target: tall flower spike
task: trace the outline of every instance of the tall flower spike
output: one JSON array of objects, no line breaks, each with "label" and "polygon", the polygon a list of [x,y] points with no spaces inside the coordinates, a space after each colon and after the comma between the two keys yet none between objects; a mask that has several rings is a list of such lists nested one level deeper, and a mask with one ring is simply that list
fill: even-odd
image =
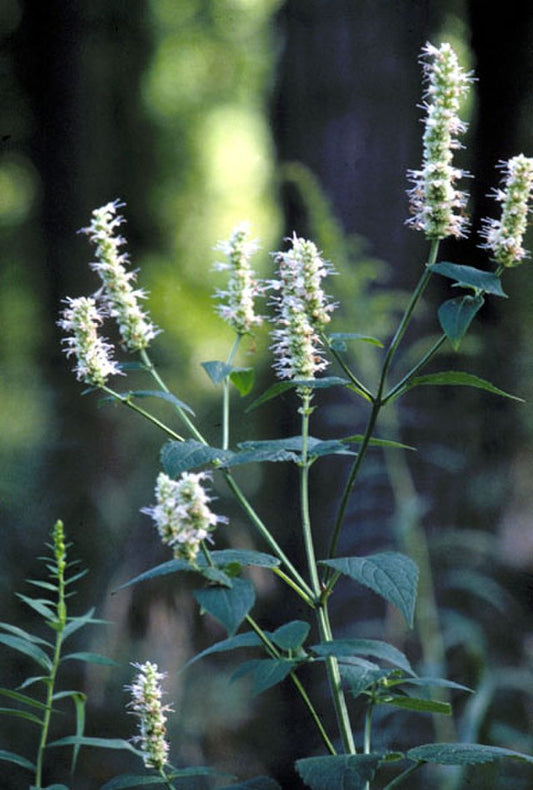
[{"label": "tall flower spike", "polygon": [[330,321],[330,314],[335,306],[324,292],[321,285],[321,280],[333,271],[331,265],[322,259],[314,243],[298,237],[294,234],[291,240],[292,248],[287,252],[275,252],[275,259],[278,265],[279,279],[271,281],[270,286],[275,292],[273,300],[276,311],[275,322],[277,326],[271,333],[275,343],[271,346],[277,359],[274,366],[280,379],[312,379],[319,372],[325,369],[328,364],[323,358],[322,346],[319,334]]},{"label": "tall flower spike", "polygon": [[176,558],[183,558],[190,562],[194,562],[199,551],[201,541],[207,539],[218,523],[227,521],[224,517],[215,515],[209,508],[210,497],[200,482],[208,476],[207,473],[183,473],[178,480],[173,480],[162,471],[158,476],[155,489],[156,503],[153,507],[143,508],[142,512],[146,513],[153,518],[163,543],[171,547]]},{"label": "tall flower spike", "polygon": [[102,313],[98,310],[95,300],[91,297],[84,297],[72,298],[68,297],[65,301],[68,306],[61,312],[62,318],[56,323],[66,332],[72,332],[72,336],[66,338],[61,341],[68,345],[64,352],[69,356],[74,355],[76,359],[76,364],[74,368],[78,380],[91,386],[100,387],[104,386],[109,376],[121,373],[117,363],[112,360],[113,346],[98,335],[98,328],[103,320]]},{"label": "tall flower spike", "polygon": [[142,664],[132,664],[139,671],[131,686],[126,686],[126,690],[131,692],[131,700],[128,705],[134,715],[139,718],[139,734],[131,739],[135,743],[139,743],[145,767],[152,768],[162,771],[167,761],[169,747],[166,737],[166,712],[171,710],[170,706],[162,705],[162,698],[163,693],[160,682],[166,675],[159,672],[157,664],[149,662]]},{"label": "tall flower spike", "polygon": [[218,290],[214,296],[222,302],[216,308],[217,313],[240,335],[253,334],[253,327],[262,324],[262,317],[255,314],[254,300],[261,294],[261,287],[253,272],[250,262],[251,256],[259,249],[258,241],[250,239],[249,227],[247,223],[243,223],[234,229],[228,241],[219,242],[215,249],[222,251],[227,256],[227,262],[216,262],[215,269],[229,271],[228,290]]},{"label": "tall flower spike", "polygon": [[122,204],[115,200],[93,211],[91,224],[82,230],[96,246],[96,261],[91,263],[91,268],[97,272],[103,283],[102,299],[110,315],[116,319],[123,345],[128,350],[133,352],[146,348],[159,331],[151,322],[147,313],[140,308],[139,301],[147,297],[143,289],[135,289],[132,285],[136,278],[136,271],[126,269],[129,259],[127,253],[119,251],[126,244],[125,239],[115,232],[124,221],[123,217],[117,214],[117,210]]},{"label": "tall flower spike", "polygon": [[408,176],[413,186],[408,192],[412,217],[407,221],[414,229],[423,231],[428,239],[442,239],[448,236],[463,237],[468,223],[464,213],[468,195],[455,187],[456,180],[469,174],[452,165],[453,151],[461,147],[457,137],[466,131],[467,125],[458,116],[461,99],[467,94],[469,85],[474,78],[459,66],[457,57],[450,44],[444,43],[438,48],[427,42],[421,57],[426,84],[423,108],[426,112],[423,140],[423,160],[422,169],[408,172]]},{"label": "tall flower spike", "polygon": [[499,165],[504,171],[502,188],[494,190],[494,198],[502,204],[501,218],[497,220],[493,219],[484,219],[481,234],[485,241],[482,247],[491,251],[494,259],[502,267],[513,267],[520,264],[529,254],[523,247],[523,238],[527,228],[529,208],[529,202],[533,193],[533,159],[520,154]]}]

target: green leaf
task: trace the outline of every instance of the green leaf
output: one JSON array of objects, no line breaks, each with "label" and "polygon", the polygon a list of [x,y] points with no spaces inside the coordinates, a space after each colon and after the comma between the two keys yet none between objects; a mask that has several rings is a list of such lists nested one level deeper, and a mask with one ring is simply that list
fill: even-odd
[{"label": "green leaf", "polygon": [[326,377],[321,379],[299,380],[283,381],[275,383],[270,387],[246,409],[247,413],[266,402],[281,395],[289,390],[297,388],[320,389],[335,386],[344,386],[350,383],[348,380],[340,377]]},{"label": "green leaf", "polygon": [[522,753],[503,748],[485,745],[466,743],[436,743],[418,746],[406,752],[406,756],[412,760],[448,765],[458,765],[479,764],[493,761],[499,759],[514,759],[533,764],[533,757]]},{"label": "green leaf", "polygon": [[[54,700],[69,698],[73,701],[76,713],[76,736],[78,739],[83,737],[85,722],[85,706],[87,698],[86,694],[78,691],[62,691],[53,695]],[[81,745],[78,741],[73,747],[73,751],[71,763],[71,773],[74,773]]]},{"label": "green leaf", "polygon": [[296,650],[302,646],[306,639],[310,630],[310,626],[307,622],[295,620],[281,626],[274,631],[271,636],[272,641],[279,647],[284,650]]},{"label": "green leaf", "polygon": [[233,366],[222,361],[215,361],[217,360],[200,363],[205,370],[212,382],[216,385],[221,384],[230,374],[234,370]]},{"label": "green leaf", "polygon": [[310,648],[320,657],[334,656],[340,659],[361,655],[365,655],[380,659],[399,667],[409,674],[416,675],[405,655],[392,645],[379,640],[367,639],[351,639],[336,639],[315,645]]},{"label": "green leaf", "polygon": [[252,583],[245,579],[235,578],[231,588],[225,587],[209,587],[205,589],[195,591],[194,595],[197,601],[202,608],[221,623],[226,629],[229,635],[233,636],[254,604],[255,600],[255,591]]},{"label": "green leaf", "polygon": [[476,291],[479,291],[502,297],[508,297],[503,290],[500,279],[495,273],[480,270],[473,267],[446,262],[441,262],[427,266],[430,271],[451,279],[455,281],[455,286],[472,288]]},{"label": "green leaf", "polygon": [[37,767],[31,762],[25,758],[15,753],[8,751],[4,750],[0,750],[0,760],[3,761],[13,763],[30,771],[35,772]]},{"label": "green leaf", "polygon": [[0,707],[0,715],[6,715],[26,720],[30,722],[38,725],[42,727],[43,721],[37,716],[29,712],[16,709],[12,708],[8,708]]},{"label": "green leaf", "polygon": [[473,693],[473,689],[453,681],[447,680],[447,679],[427,677],[425,678],[402,677],[400,678],[389,678],[387,685],[389,688],[401,685],[412,685],[431,688],[432,687],[437,687],[446,688]]},{"label": "green leaf", "polygon": [[[272,440],[256,440],[242,442],[238,446],[240,449],[248,451],[259,451],[263,450],[275,453],[283,450],[290,451],[301,454],[303,447],[302,435],[298,436],[290,437]],[[343,445],[344,440],[323,440],[313,437],[308,437],[307,443],[308,455],[317,457],[332,454],[354,454]],[[300,460],[295,455],[293,460]]]},{"label": "green leaf", "polygon": [[329,333],[328,340],[330,346],[333,350],[342,352],[346,350],[347,346],[345,341],[355,340],[373,344],[383,349],[383,343],[378,339],[374,337],[357,333],[339,332]]},{"label": "green leaf", "polygon": [[83,615],[71,618],[63,630],[63,640],[65,640],[81,628],[89,624],[105,624],[109,621],[92,617],[96,609],[92,608]]},{"label": "green leaf", "polygon": [[360,755],[347,755],[314,757],[298,760],[295,764],[296,769],[303,781],[313,790],[356,790],[364,790],[366,783],[372,780],[381,758],[380,754],[364,754]]},{"label": "green leaf", "polygon": [[47,710],[47,705],[41,702],[37,701],[30,697],[19,692],[4,688],[0,688],[0,696],[4,696],[14,700],[20,703],[36,708],[40,710]]},{"label": "green leaf", "polygon": [[48,744],[48,748],[53,747],[78,745],[82,747],[100,748],[114,750],[126,750],[138,756],[142,757],[143,753],[134,747],[131,742],[123,739],[115,738],[103,738],[84,736],[67,736]]},{"label": "green leaf", "polygon": [[256,449],[247,450],[231,453],[224,459],[223,464],[226,468],[249,463],[274,462],[296,462],[300,459],[296,454],[279,447],[268,446],[275,443],[266,442],[265,445]]},{"label": "green leaf", "polygon": [[54,620],[56,617],[56,613],[54,609],[49,607],[55,607],[55,604],[47,600],[41,599],[34,599],[16,592],[17,597],[25,603],[42,617],[48,620]]},{"label": "green leaf", "polygon": [[191,439],[183,442],[174,441],[170,441],[164,444],[161,451],[161,460],[164,470],[170,477],[174,478],[183,472],[192,469],[211,464],[216,461],[221,462],[230,457],[232,453],[228,451],[206,445],[201,442]]},{"label": "green leaf", "polygon": [[284,659],[273,658],[271,659],[257,659],[243,662],[237,670],[232,675],[231,680],[233,681],[248,674],[253,674],[253,692],[254,696],[282,682],[290,673],[295,667],[295,662]]},{"label": "green leaf", "polygon": [[62,657],[62,660],[76,660],[84,662],[107,666],[118,666],[117,662],[102,655],[96,653],[83,651],[84,652],[77,652],[66,655]]},{"label": "green leaf", "polygon": [[498,388],[487,381],[475,375],[460,371],[445,371],[413,378],[406,386],[403,391],[422,385],[442,385],[469,386],[480,389],[524,403],[523,399],[508,393]]},{"label": "green leaf", "polygon": [[175,407],[194,415],[192,408],[171,393],[160,390],[137,390],[135,391],[130,391],[123,393],[118,393],[121,398],[137,398],[141,399],[145,398],[154,397],[169,402]]},{"label": "green leaf", "polygon": [[418,569],[415,563],[407,556],[397,552],[385,552],[363,557],[338,558],[324,561],[322,563],[348,576],[358,582],[368,587],[400,610],[404,616],[409,626],[413,627],[418,581]]},{"label": "green leaf", "polygon": [[[151,786],[160,785],[166,785],[165,780],[159,775],[130,775],[124,774],[114,778],[101,787],[101,790],[125,790],[126,788]],[[198,767],[174,770],[168,775],[171,782],[176,778],[183,778],[199,776],[218,776],[227,775],[207,767]]]},{"label": "green leaf", "polygon": [[274,780],[265,776],[260,776],[229,785],[225,785],[220,790],[282,790],[281,786]]},{"label": "green leaf", "polygon": [[393,706],[408,710],[422,713],[441,714],[451,716],[452,710],[450,703],[440,701],[399,695],[389,695],[391,696],[379,698],[379,703]]},{"label": "green leaf", "polygon": [[473,319],[484,303],[484,298],[480,295],[471,296],[465,295],[463,296],[448,300],[441,305],[438,311],[438,316],[442,330],[450,341],[454,350],[458,350],[461,342],[469,327]]},{"label": "green leaf", "polygon": [[[211,558],[217,567],[222,567],[236,563],[242,566],[250,566],[270,568],[275,567],[280,565],[280,560],[274,556],[261,552],[253,550],[227,549],[211,552]],[[206,561],[202,555],[198,557],[199,565]]]},{"label": "green leaf", "polygon": [[0,634],[0,643],[1,643],[11,648],[32,658],[41,666],[48,671],[52,668],[52,663],[47,654],[32,642],[29,642],[22,638],[15,636]]},{"label": "green leaf", "polygon": [[[371,438],[369,442],[369,446],[375,446],[389,448],[417,451],[415,447],[395,441],[376,438]],[[361,434],[358,434],[343,438],[339,441],[361,444],[365,437]]]},{"label": "green leaf", "polygon": [[376,665],[369,662],[361,662],[361,664],[349,663],[351,664],[341,664],[339,668],[341,674],[342,680],[348,684],[351,694],[355,697],[359,696],[366,689],[381,679],[389,676],[393,670],[385,670],[380,668]]},{"label": "green leaf", "polygon": [[253,368],[234,368],[230,374],[229,378],[239,392],[242,397],[246,396],[253,388],[255,376]]},{"label": "green leaf", "polygon": [[220,641],[210,646],[195,656],[186,663],[185,668],[191,665],[200,659],[208,655],[221,652],[227,652],[235,649],[261,646],[262,642],[258,635],[250,631],[251,632],[242,633]]}]

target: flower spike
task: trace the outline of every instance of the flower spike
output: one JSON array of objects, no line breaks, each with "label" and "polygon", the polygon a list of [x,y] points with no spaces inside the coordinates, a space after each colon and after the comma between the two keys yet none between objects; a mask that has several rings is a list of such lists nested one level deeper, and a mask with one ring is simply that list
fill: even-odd
[{"label": "flower spike", "polygon": [[162,771],[167,761],[169,745],[166,739],[166,718],[165,713],[171,710],[170,706],[162,705],[161,701],[163,693],[160,682],[166,675],[159,672],[157,664],[149,662],[142,664],[132,664],[138,672],[131,686],[126,686],[126,690],[130,691],[132,699],[128,705],[132,713],[139,718],[139,735],[133,737],[132,742],[139,743],[145,767]]},{"label": "flower spike", "polygon": [[225,270],[230,271],[227,290],[218,290],[214,296],[222,302],[216,308],[217,313],[231,326],[238,335],[252,334],[254,326],[261,325],[263,318],[255,314],[254,301],[262,293],[262,287],[254,275],[250,262],[251,257],[259,247],[257,240],[251,240],[248,223],[243,223],[234,229],[228,241],[219,242],[215,249],[222,251],[227,256],[227,262],[219,262],[214,265],[217,270]]}]

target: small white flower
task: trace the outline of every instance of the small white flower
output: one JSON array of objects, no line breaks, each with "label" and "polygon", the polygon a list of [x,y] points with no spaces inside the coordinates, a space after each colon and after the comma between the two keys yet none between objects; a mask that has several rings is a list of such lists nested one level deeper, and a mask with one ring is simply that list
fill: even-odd
[{"label": "small white flower", "polygon": [[459,66],[457,57],[450,44],[444,43],[438,48],[429,43],[424,48],[421,58],[427,85],[423,107],[426,112],[425,127],[423,138],[423,164],[420,170],[409,171],[408,176],[414,186],[408,191],[412,216],[407,222],[415,229],[423,231],[429,239],[441,239],[450,236],[463,237],[468,223],[464,211],[467,201],[467,193],[455,188],[456,179],[470,175],[452,165],[454,150],[462,147],[458,140],[458,135],[466,131],[467,125],[458,116],[461,100],[467,93],[473,77]]},{"label": "small white flower", "polygon": [[234,229],[228,241],[219,242],[215,248],[226,255],[228,261],[215,263],[216,270],[225,270],[230,271],[227,290],[218,290],[214,296],[222,302],[216,308],[217,312],[234,330],[238,335],[252,334],[254,327],[262,324],[262,317],[255,314],[255,300],[261,293],[261,286],[255,276],[249,260],[259,247],[258,241],[250,239],[249,227],[247,223],[243,223]]},{"label": "small white flower", "polygon": [[126,244],[125,239],[116,233],[117,229],[124,221],[123,217],[117,214],[117,209],[123,205],[118,200],[107,204],[93,211],[91,224],[82,230],[96,246],[96,261],[90,265],[99,275],[103,285],[101,297],[110,316],[116,319],[123,345],[130,351],[136,351],[146,348],[159,331],[151,322],[147,313],[140,308],[139,301],[146,298],[146,293],[141,289],[135,289],[132,284],[136,278],[136,271],[126,269],[129,259],[127,253],[119,251]]},{"label": "small white flower", "polygon": [[67,305],[61,313],[62,317],[57,323],[65,332],[71,332],[72,336],[66,338],[61,341],[68,345],[64,352],[69,356],[74,355],[76,359],[75,371],[78,380],[92,386],[103,387],[109,376],[121,373],[117,363],[112,360],[113,346],[98,335],[98,328],[103,321],[103,317],[92,297],[84,297],[72,298],[68,297],[65,301]]},{"label": "small white flower", "polygon": [[529,202],[533,193],[533,159],[520,154],[499,165],[504,170],[503,187],[494,191],[493,195],[502,205],[501,218],[497,220],[493,219],[484,219],[481,234],[485,241],[482,247],[492,251],[494,260],[503,267],[512,267],[518,265],[529,255],[523,246],[523,238],[527,228],[529,209]]},{"label": "small white flower", "polygon": [[139,671],[131,686],[126,686],[126,690],[130,691],[132,698],[128,705],[134,715],[139,718],[139,734],[131,739],[135,743],[139,743],[145,767],[154,768],[161,771],[166,764],[169,747],[166,737],[166,712],[171,710],[170,706],[163,705],[161,700],[163,693],[160,682],[166,675],[159,672],[157,664],[149,662],[142,664],[135,664],[131,665]]},{"label": "small white flower", "polygon": [[329,365],[323,358],[322,344],[319,334],[330,321],[330,314],[335,306],[324,292],[321,283],[322,279],[333,272],[331,265],[323,260],[313,242],[297,237],[295,233],[290,241],[292,246],[288,252],[275,252],[275,259],[278,265],[278,279],[271,281],[270,286],[275,292],[273,299],[276,312],[275,322],[277,327],[271,334],[275,342],[272,347],[277,360],[274,366],[281,379],[311,379]]},{"label": "small white flower", "polygon": [[141,510],[153,518],[163,543],[171,547],[176,558],[182,558],[194,563],[203,540],[207,539],[218,523],[227,521],[224,517],[215,515],[209,507],[210,498],[200,481],[208,477],[207,472],[193,473],[184,472],[176,481],[162,472],[158,476],[155,490],[156,505]]}]

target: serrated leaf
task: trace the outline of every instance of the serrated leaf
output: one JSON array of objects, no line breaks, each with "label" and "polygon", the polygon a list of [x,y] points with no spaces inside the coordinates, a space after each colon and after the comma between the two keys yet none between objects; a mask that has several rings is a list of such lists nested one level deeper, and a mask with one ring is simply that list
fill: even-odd
[{"label": "serrated leaf", "polygon": [[310,630],[310,624],[304,621],[294,620],[279,627],[272,633],[271,638],[274,643],[283,650],[296,650],[302,646],[306,639]]},{"label": "serrated leaf", "polygon": [[32,642],[29,642],[22,638],[5,634],[0,634],[0,643],[1,643],[11,648],[32,658],[41,666],[48,671],[52,668],[52,663],[47,654]]},{"label": "serrated leaf", "polygon": [[[280,560],[273,556],[263,552],[252,550],[228,549],[211,551],[211,558],[217,567],[223,567],[230,564],[236,563],[242,566],[250,566],[270,568],[275,567],[280,565]],[[205,558],[199,557],[199,564],[205,562]]]},{"label": "serrated leaf", "polygon": [[30,771],[35,772],[37,767],[31,762],[25,758],[15,753],[5,750],[0,750],[0,761],[9,762],[17,765]]},{"label": "serrated leaf", "polygon": [[347,755],[314,757],[298,760],[295,764],[296,769],[303,781],[313,790],[364,790],[366,783],[371,781],[381,758],[380,754],[363,754],[361,755]]},{"label": "serrated leaf", "polygon": [[407,556],[397,552],[385,552],[363,557],[355,557],[339,558],[323,561],[322,563],[348,576],[358,582],[368,587],[400,610],[404,616],[409,626],[413,627],[419,573],[416,564]]},{"label": "serrated leaf", "polygon": [[440,386],[445,385],[464,386],[468,386],[487,391],[491,393],[515,400],[523,403],[523,399],[508,393],[500,389],[489,382],[475,375],[460,371],[445,371],[413,378],[406,386],[405,390],[410,389],[416,386],[427,385],[435,385]]},{"label": "serrated leaf", "polygon": [[390,695],[390,696],[378,699],[379,703],[389,705],[416,712],[422,713],[441,714],[450,716],[453,712],[450,704],[446,702],[435,700],[411,697],[400,695]]},{"label": "serrated leaf", "polygon": [[358,665],[354,663],[342,664],[339,667],[342,679],[349,686],[351,694],[355,697],[359,696],[362,692],[381,679],[390,675],[392,670],[385,670],[380,668],[376,665],[370,665],[370,662],[364,662],[364,664]]},{"label": "serrated leaf", "polygon": [[[301,435],[297,436],[271,440],[255,440],[239,443],[238,447],[243,450],[248,451],[259,451],[263,450],[267,451],[278,452],[283,450],[301,454],[303,447],[303,440]],[[354,454],[343,445],[344,440],[323,440],[310,436],[307,440],[307,449],[309,457],[317,457],[332,454]],[[295,455],[294,460],[300,460]]]},{"label": "serrated leaf", "polygon": [[255,591],[252,583],[245,579],[235,578],[231,588],[223,587],[211,587],[193,592],[197,601],[202,608],[221,623],[226,629],[229,635],[233,636],[254,604],[255,600]]},{"label": "serrated leaf", "polygon": [[323,657],[334,656],[341,660],[344,658],[348,659],[353,656],[364,655],[386,661],[402,669],[408,674],[416,676],[406,656],[394,646],[380,640],[366,639],[351,639],[337,639],[315,645],[309,648],[317,655]]},{"label": "serrated leaf", "polygon": [[273,659],[257,659],[243,662],[233,674],[231,680],[235,680],[248,674],[252,674],[253,678],[253,692],[254,696],[282,682],[290,673],[295,667],[295,662],[284,659],[271,658]]},{"label": "serrated leaf", "polygon": [[278,448],[261,447],[257,449],[247,450],[242,450],[238,452],[229,453],[222,463],[226,467],[231,467],[251,463],[272,462],[276,463],[281,462],[298,462],[299,458],[296,454],[285,449]]},{"label": "serrated leaf", "polygon": [[261,639],[253,632],[247,632],[245,633],[236,635],[218,642],[207,648],[195,656],[186,663],[184,668],[188,667],[197,661],[211,654],[222,652],[227,652],[235,649],[253,647],[262,645]]},{"label": "serrated leaf", "polygon": [[472,288],[475,290],[506,298],[507,294],[503,291],[500,278],[494,273],[481,270],[473,267],[447,262],[440,262],[427,266],[429,270],[440,275],[454,280],[456,286]]},{"label": "serrated leaf", "polygon": [[64,655],[61,660],[76,660],[88,663],[107,666],[118,666],[117,662],[105,656],[92,652],[82,651]]},{"label": "serrated leaf", "polygon": [[231,456],[231,452],[206,445],[201,442],[192,439],[182,442],[174,441],[170,441],[164,444],[161,451],[161,461],[166,474],[173,478],[185,471],[211,464],[216,461],[222,462]]},{"label": "serrated leaf", "polygon": [[220,790],[282,790],[281,786],[274,780],[265,776],[260,776],[229,785],[225,785]]},{"label": "serrated leaf", "polygon": [[458,350],[461,342],[469,327],[473,319],[484,303],[484,298],[480,295],[472,296],[467,295],[448,300],[441,305],[438,311],[439,322],[444,333],[450,341],[454,350]]},{"label": "serrated leaf", "polygon": [[270,387],[246,409],[247,413],[266,402],[279,396],[292,389],[298,388],[319,389],[328,388],[334,386],[344,386],[350,383],[348,380],[340,377],[327,377],[319,379],[295,380],[277,382]]},{"label": "serrated leaf", "polygon": [[493,761],[499,759],[514,759],[533,764],[533,757],[525,754],[504,748],[478,744],[462,743],[436,743],[418,746],[407,751],[406,756],[412,760],[448,765],[460,765],[479,764]]},{"label": "serrated leaf", "polygon": [[374,337],[357,333],[339,332],[330,333],[328,337],[329,344],[332,349],[338,351],[345,351],[347,347],[345,341],[349,341],[353,340],[365,342],[383,348],[383,343],[378,339]]},{"label": "serrated leaf", "polygon": [[237,389],[242,397],[246,396],[252,389],[254,384],[255,376],[253,368],[234,368],[230,374],[229,378],[233,384]]}]

